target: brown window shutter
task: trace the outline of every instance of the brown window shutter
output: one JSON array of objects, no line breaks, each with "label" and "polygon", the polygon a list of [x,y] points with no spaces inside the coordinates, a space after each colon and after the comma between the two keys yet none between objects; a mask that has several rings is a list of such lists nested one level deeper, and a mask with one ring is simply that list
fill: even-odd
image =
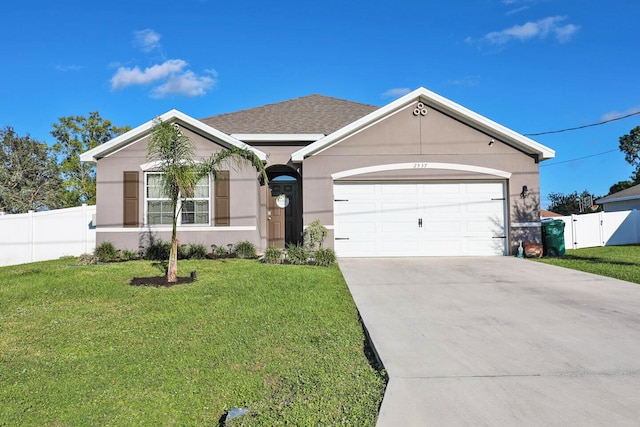
[{"label": "brown window shutter", "polygon": [[138,198],[139,175],[137,171],[125,171],[123,179],[123,226],[128,227],[138,227],[138,211],[139,207]]},{"label": "brown window shutter", "polygon": [[229,170],[218,172],[214,187],[215,191],[215,215],[214,226],[230,226],[230,185]]}]

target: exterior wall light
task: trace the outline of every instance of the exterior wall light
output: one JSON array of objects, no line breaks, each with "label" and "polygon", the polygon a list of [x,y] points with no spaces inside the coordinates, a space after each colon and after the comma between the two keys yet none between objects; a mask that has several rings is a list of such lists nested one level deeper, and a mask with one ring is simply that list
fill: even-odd
[{"label": "exterior wall light", "polygon": [[528,196],[529,192],[527,185],[523,185],[522,188],[522,193],[521,191],[520,196],[523,200],[524,199]]}]

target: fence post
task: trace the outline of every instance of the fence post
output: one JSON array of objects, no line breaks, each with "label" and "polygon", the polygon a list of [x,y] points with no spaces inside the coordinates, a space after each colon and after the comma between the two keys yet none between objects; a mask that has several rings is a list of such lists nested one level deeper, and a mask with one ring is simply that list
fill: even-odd
[{"label": "fence post", "polygon": [[28,210],[28,231],[29,253],[29,262],[34,262],[34,256],[35,246],[34,239],[35,241],[34,230],[34,210]]},{"label": "fence post", "polygon": [[602,211],[598,212],[599,216],[598,215],[599,222],[599,239],[601,243],[601,246],[605,246],[605,242],[604,235],[605,235],[604,228],[604,223],[605,219],[604,215]]},{"label": "fence post", "polygon": [[83,248],[83,253],[87,253],[88,241],[88,233],[87,228],[88,230],[87,215],[87,204],[83,202],[82,207],[82,216],[83,220],[81,225],[82,227],[82,232]]},{"label": "fence post", "polygon": [[575,214],[571,214],[571,234],[573,234],[573,242],[571,242],[571,247],[574,249],[578,249],[578,215]]}]

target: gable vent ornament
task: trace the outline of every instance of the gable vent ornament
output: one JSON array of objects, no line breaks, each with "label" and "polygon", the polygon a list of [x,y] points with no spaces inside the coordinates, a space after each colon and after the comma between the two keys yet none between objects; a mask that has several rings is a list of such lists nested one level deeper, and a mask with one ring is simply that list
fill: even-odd
[{"label": "gable vent ornament", "polygon": [[413,115],[416,116],[420,115],[421,116],[426,116],[428,111],[427,110],[425,105],[421,102],[419,102],[416,106],[416,107],[413,111]]}]

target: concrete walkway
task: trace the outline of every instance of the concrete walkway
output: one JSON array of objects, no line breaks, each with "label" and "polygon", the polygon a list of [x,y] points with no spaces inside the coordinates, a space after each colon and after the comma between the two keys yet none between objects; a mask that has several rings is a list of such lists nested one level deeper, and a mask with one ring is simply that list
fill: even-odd
[{"label": "concrete walkway", "polygon": [[480,258],[340,259],[339,264],[376,349],[390,377],[377,426],[591,426],[640,425],[640,286],[625,282],[509,257]]}]

